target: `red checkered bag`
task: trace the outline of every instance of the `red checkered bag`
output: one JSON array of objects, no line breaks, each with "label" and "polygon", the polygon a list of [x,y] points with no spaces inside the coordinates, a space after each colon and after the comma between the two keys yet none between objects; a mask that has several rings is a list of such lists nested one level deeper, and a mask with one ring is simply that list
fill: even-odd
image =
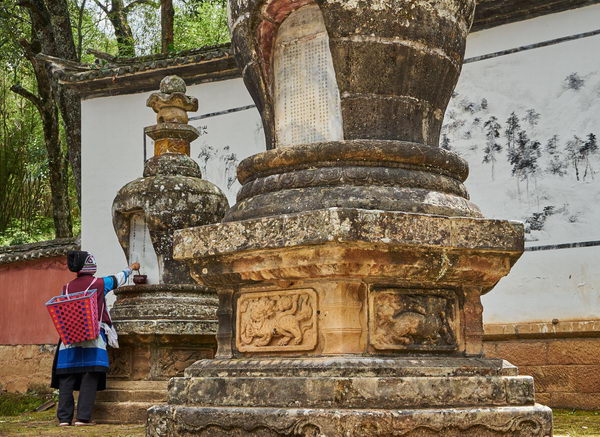
[{"label": "red checkered bag", "polygon": [[54,297],[45,304],[48,310],[57,331],[64,345],[95,339],[99,336],[100,330],[100,324],[98,316],[97,294],[97,290],[90,290],[91,286],[97,281],[94,279],[85,291],[68,294],[68,283],[64,295]]}]

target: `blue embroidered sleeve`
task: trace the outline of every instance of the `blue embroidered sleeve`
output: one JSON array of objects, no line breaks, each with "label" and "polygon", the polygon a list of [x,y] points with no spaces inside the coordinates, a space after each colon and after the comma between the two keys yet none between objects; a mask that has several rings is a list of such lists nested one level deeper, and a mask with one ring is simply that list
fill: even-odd
[{"label": "blue embroidered sleeve", "polygon": [[114,275],[108,276],[102,278],[104,282],[104,293],[105,295],[109,292],[122,285],[125,284],[132,271],[132,270],[128,268]]}]

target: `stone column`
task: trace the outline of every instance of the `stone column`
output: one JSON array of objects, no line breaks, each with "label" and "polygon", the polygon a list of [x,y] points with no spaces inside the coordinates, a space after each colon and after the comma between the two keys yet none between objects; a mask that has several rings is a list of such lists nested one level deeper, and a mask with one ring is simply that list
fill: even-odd
[{"label": "stone column", "polygon": [[198,103],[195,98],[185,95],[186,87],[182,79],[176,76],[168,76],[161,82],[160,91],[150,95],[147,103],[157,114],[157,124],[146,128],[146,132],[154,141],[155,155],[145,163],[143,176],[127,184],[118,192],[113,204],[113,219],[115,230],[129,263],[140,260],[143,272],[152,271],[151,283],[121,287],[116,292],[117,299],[111,311],[114,324],[119,334],[120,349],[111,350],[111,366],[107,391],[99,393],[95,419],[106,422],[142,422],[146,420],[146,409],[154,404],[166,401],[166,391],[168,378],[182,375],[185,368],[201,358],[213,358],[215,350],[217,295],[213,289],[193,281],[187,264],[173,259],[173,235],[176,230],[220,221],[228,207],[226,197],[216,186],[202,179],[198,164],[189,157],[191,142],[199,136],[198,130],[188,124],[187,111],[197,111]]},{"label": "stone column", "polygon": [[269,150],[246,159],[237,168],[242,191],[221,224],[175,232],[174,258],[188,262],[197,281],[220,289],[218,352],[215,360],[200,360],[171,382],[168,405],[150,409],[148,436],[198,435],[203,436],[551,436],[552,411],[535,403],[532,377],[521,376],[510,363],[482,356],[482,308],[480,300],[511,268],[523,252],[523,227],[520,223],[484,218],[463,186],[469,170],[464,159],[437,147],[443,115],[461,68],[465,42],[475,8],[475,0],[378,0],[356,1],[229,0],[233,46],[246,83],[262,115]]}]

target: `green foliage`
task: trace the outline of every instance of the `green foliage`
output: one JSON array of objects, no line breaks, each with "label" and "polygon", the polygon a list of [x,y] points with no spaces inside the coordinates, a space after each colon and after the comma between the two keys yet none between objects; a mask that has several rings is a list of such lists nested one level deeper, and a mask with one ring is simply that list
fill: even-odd
[{"label": "green foliage", "polygon": [[50,240],[55,237],[54,228],[54,223],[52,217],[42,216],[37,216],[28,219],[26,224],[21,220],[13,219],[2,233],[0,233],[0,246],[25,244],[34,242]]},{"label": "green foliage", "polygon": [[44,386],[39,385],[31,388],[25,393],[12,393],[8,392],[0,393],[0,416],[15,416],[24,413],[33,411],[49,400],[55,399],[55,395],[53,391]]},{"label": "green foliage", "polygon": [[227,24],[227,14],[225,2],[220,0],[207,0],[198,2],[191,2],[176,9],[174,36],[176,50],[185,50],[208,46],[213,46],[222,44],[230,41],[230,36]]},{"label": "green foliage", "polygon": [[[54,238],[47,157],[41,120],[38,111],[32,103],[11,91],[11,87],[17,84],[35,93],[37,85],[30,63],[25,57],[18,41],[22,38],[29,38],[31,31],[28,14],[14,2],[0,2],[0,206],[0,246],[21,244]],[[230,40],[227,24],[226,0],[175,0],[174,50],[178,51],[222,44]],[[69,10],[74,39],[80,61],[84,63],[94,63],[95,57],[86,53],[89,48],[115,55],[119,53],[112,26],[106,15],[96,4],[94,0],[69,0]],[[128,17],[136,42],[136,52],[141,55],[160,52],[160,13],[156,1],[151,4],[140,4],[132,9]],[[80,229],[79,211],[75,207],[72,212],[75,236]],[[77,194],[70,174],[70,196],[72,205],[77,205]],[[61,126],[61,136],[65,145],[64,132]]]},{"label": "green foliage", "polygon": [[116,55],[118,51],[116,41],[109,31],[110,23],[103,13],[93,6],[93,0],[69,0],[69,10],[73,32],[73,37],[81,63],[93,63],[95,59],[94,56],[86,53],[87,49],[91,48],[111,54]]}]

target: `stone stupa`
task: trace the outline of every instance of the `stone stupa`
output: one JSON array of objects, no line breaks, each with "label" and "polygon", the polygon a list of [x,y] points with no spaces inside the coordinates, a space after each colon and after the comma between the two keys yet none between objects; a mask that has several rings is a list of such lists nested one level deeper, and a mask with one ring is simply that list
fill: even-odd
[{"label": "stone stupa", "polygon": [[187,111],[198,111],[198,99],[185,95],[186,87],[184,81],[176,76],[168,76],[161,81],[160,92],[151,93],[146,104],[157,113],[157,124],[145,128],[146,133],[154,140],[154,156],[146,161],[143,176],[127,184],[120,189],[113,203],[113,222],[115,231],[129,263],[137,261],[141,263],[146,283],[121,287],[115,291],[117,299],[111,311],[112,318],[119,335],[120,349],[111,349],[111,365],[107,390],[98,394],[95,417],[100,422],[124,423],[145,422],[148,406],[166,401],[167,383],[170,377],[182,375],[185,368],[200,358],[213,358],[216,347],[216,325],[217,297],[214,289],[194,283],[187,264],[173,259],[173,235],[176,230],[220,221],[228,208],[228,202],[221,190],[211,183],[202,179],[199,165],[190,158],[190,142],[199,137],[199,132],[188,124]]},{"label": "stone stupa", "polygon": [[185,229],[175,233],[174,258],[189,263],[194,279],[219,291],[218,351],[215,359],[198,361],[170,383],[168,404],[150,409],[147,436],[445,436],[552,436],[552,410],[535,403],[533,379],[503,360],[483,357],[482,297],[508,272],[523,252],[523,224],[484,218],[463,186],[469,170],[463,158],[437,147],[443,116],[461,70],[466,38],[473,19],[475,0],[363,0],[229,0],[233,48],[247,86],[262,116],[268,150],[246,159],[237,167],[241,188],[236,202],[221,224]]}]

